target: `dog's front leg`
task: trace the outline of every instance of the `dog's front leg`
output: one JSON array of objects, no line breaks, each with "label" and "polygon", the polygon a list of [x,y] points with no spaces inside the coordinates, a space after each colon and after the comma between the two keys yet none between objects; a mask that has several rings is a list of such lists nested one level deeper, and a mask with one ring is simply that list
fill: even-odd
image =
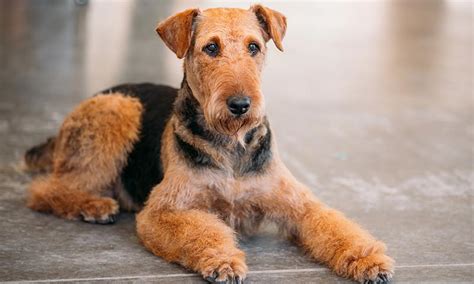
[{"label": "dog's front leg", "polygon": [[279,182],[279,186],[267,196],[266,200],[262,203],[269,215],[284,225],[296,238],[297,242],[301,245],[318,261],[325,263],[339,275],[364,283],[385,283],[389,281],[393,273],[393,260],[385,254],[385,246],[382,242],[378,241],[355,223],[346,218],[343,214],[326,206],[316,199],[309,189],[295,180],[289,173]]},{"label": "dog's front leg", "polygon": [[233,230],[213,214],[198,210],[184,210],[180,211],[162,210],[156,211],[148,206],[137,217],[137,229],[139,237],[145,246],[156,255],[161,257],[168,261],[177,263],[202,274],[204,278],[210,282],[223,283],[241,283],[246,275],[247,269],[244,252],[237,248]]}]

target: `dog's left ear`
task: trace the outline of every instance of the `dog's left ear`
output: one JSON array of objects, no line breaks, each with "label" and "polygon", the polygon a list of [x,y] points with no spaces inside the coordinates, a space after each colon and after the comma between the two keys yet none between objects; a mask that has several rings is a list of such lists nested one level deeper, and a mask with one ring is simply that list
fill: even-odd
[{"label": "dog's left ear", "polygon": [[279,50],[283,51],[282,41],[285,35],[287,24],[286,17],[281,13],[258,4],[250,6],[252,7],[249,9],[255,13],[259,22],[263,29],[266,34],[265,40],[267,41],[271,38]]},{"label": "dog's left ear", "polygon": [[193,22],[196,16],[200,13],[199,9],[188,9],[186,10],[174,15],[159,23],[156,29],[156,31],[168,47],[176,54],[179,59],[183,58],[186,54],[191,44]]}]

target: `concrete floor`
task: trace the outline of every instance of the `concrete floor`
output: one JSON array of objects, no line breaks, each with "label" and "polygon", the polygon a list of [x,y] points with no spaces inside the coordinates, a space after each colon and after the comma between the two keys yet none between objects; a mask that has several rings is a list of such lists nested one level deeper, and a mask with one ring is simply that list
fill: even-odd
[{"label": "concrete floor", "polygon": [[[290,169],[324,201],[360,223],[388,245],[388,252],[397,262],[394,282],[471,282],[474,278],[473,205],[473,112],[472,2],[464,1],[402,1],[334,2],[314,2],[268,3],[271,7],[287,14],[289,26],[284,43],[285,52],[281,53],[271,44],[263,85],[270,117],[284,158]],[[176,265],[169,264],[147,252],[136,240],[133,215],[124,214],[114,226],[102,226],[66,221],[28,210],[24,205],[25,192],[30,177],[21,172],[18,165],[24,150],[56,132],[62,120],[75,104],[99,90],[118,83],[148,81],[179,85],[181,78],[180,63],[154,33],[155,22],[190,5],[202,7],[229,5],[197,1],[135,1],[91,1],[85,6],[77,6],[71,1],[16,1],[0,1],[0,281],[124,281],[129,282],[200,283],[200,278]],[[317,265],[268,226],[259,236],[240,242],[248,257],[249,283],[347,283],[322,266]],[[248,3],[235,3],[231,6],[247,7]]]}]

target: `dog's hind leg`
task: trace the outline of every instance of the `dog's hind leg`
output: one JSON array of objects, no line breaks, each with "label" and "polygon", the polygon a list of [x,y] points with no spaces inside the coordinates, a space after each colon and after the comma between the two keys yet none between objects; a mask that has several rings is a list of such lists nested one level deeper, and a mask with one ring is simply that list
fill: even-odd
[{"label": "dog's hind leg", "polygon": [[113,216],[118,213],[119,207],[115,200],[106,196],[117,181],[127,159],[128,154],[132,149],[139,136],[142,106],[137,99],[117,94],[99,95],[87,100],[78,106],[65,120],[55,141],[52,172],[46,176],[35,178],[30,187],[28,197],[28,207],[37,211],[48,212],[67,219],[82,219],[88,222],[99,223],[109,223],[114,221]]},{"label": "dog's hind leg", "polygon": [[103,197],[76,189],[72,189],[67,183],[65,183],[59,178],[51,176],[35,178],[30,187],[27,206],[34,210],[47,213],[52,213],[62,218],[74,220],[80,218],[87,222],[104,224],[113,223],[115,220],[115,215],[119,212],[119,207],[117,203],[114,199],[107,197]]}]

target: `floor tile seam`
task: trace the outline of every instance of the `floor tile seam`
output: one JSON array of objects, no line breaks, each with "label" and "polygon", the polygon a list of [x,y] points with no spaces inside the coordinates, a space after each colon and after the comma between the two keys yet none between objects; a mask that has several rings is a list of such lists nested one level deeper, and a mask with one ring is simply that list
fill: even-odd
[{"label": "floor tile seam", "polygon": [[[43,283],[66,282],[98,281],[117,280],[149,279],[171,278],[186,277],[194,277],[199,275],[191,273],[183,273],[181,274],[169,274],[147,275],[127,276],[107,277],[85,278],[48,279],[42,280],[30,280],[8,281],[1,281],[0,283]],[[252,275],[276,273],[293,273],[316,272],[327,272],[331,271],[327,268],[308,268],[306,269],[286,269],[264,270],[259,270],[249,271],[247,275]],[[455,263],[453,264],[430,264],[408,265],[403,265],[395,266],[395,270],[402,269],[422,268],[467,267],[474,267],[474,263]]]}]

